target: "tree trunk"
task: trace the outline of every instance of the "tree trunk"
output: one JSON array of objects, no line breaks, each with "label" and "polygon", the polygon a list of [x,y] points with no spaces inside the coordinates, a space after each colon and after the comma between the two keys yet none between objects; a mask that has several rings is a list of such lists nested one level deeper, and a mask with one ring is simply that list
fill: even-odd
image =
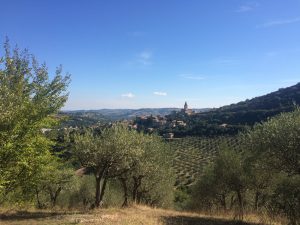
[{"label": "tree trunk", "polygon": [[227,209],[226,202],[226,198],[225,194],[222,194],[221,197],[221,203],[223,207],[223,210],[226,211]]},{"label": "tree trunk", "polygon": [[100,203],[103,202],[104,193],[106,188],[107,180],[107,178],[104,178],[103,181],[100,191],[101,192],[100,195]]},{"label": "tree trunk", "polygon": [[134,181],[132,194],[133,198],[133,200],[136,204],[138,201],[138,190],[141,185],[141,183],[143,176],[138,176],[140,177],[133,177],[133,181]]},{"label": "tree trunk", "polygon": [[37,188],[36,191],[36,193],[37,205],[40,210],[42,208],[42,204],[41,204],[39,196],[39,192]]},{"label": "tree trunk", "polygon": [[101,199],[100,201],[101,191],[101,181],[102,177],[96,177],[96,190],[95,203],[95,207],[99,207],[100,205],[100,203]]},{"label": "tree trunk", "polygon": [[234,200],[235,196],[233,194],[231,197],[230,204],[230,208],[228,209],[232,210],[235,202],[235,198]]},{"label": "tree trunk", "polygon": [[[99,167],[94,173],[96,180],[96,188],[95,203],[93,207],[92,205],[92,209],[94,207],[97,207],[97,209],[100,205],[104,195],[104,191],[106,186],[106,179],[105,173],[107,173],[107,170],[108,168],[106,163],[102,170]],[[104,177],[103,185],[101,188],[101,182],[103,179]]]},{"label": "tree trunk", "polygon": [[122,205],[122,207],[127,207],[128,205],[128,192],[127,183],[125,178],[120,178],[121,183],[123,188],[124,194],[124,201]]},{"label": "tree trunk", "polygon": [[255,195],[254,209],[256,211],[258,211],[258,204],[260,193],[257,191]]},{"label": "tree trunk", "polygon": [[239,213],[238,217],[239,215],[239,220],[243,220],[243,214],[244,210],[242,194],[241,193],[239,189],[237,192],[238,201],[239,205]]},{"label": "tree trunk", "polygon": [[59,195],[62,189],[62,187],[59,187],[56,191],[54,196],[53,207],[56,205],[56,202]]},{"label": "tree trunk", "polygon": [[132,197],[134,202],[136,203],[137,199],[138,187],[138,182],[136,177],[133,177],[133,182],[134,180],[133,185]]},{"label": "tree trunk", "polygon": [[56,205],[57,198],[62,189],[60,186],[55,192],[52,192],[52,190],[50,187],[49,190],[50,196],[52,207],[55,207]]},{"label": "tree trunk", "polygon": [[142,195],[143,193],[138,191],[137,194],[137,203],[140,204],[141,203]]}]

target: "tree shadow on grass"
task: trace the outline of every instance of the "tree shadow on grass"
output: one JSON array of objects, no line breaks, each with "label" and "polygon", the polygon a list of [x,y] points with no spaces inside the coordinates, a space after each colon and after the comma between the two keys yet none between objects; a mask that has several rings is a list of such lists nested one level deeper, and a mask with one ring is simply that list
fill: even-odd
[{"label": "tree shadow on grass", "polygon": [[177,216],[173,217],[171,216],[167,217],[168,216],[162,218],[162,219],[166,225],[261,225],[263,224],[250,223],[239,221],[232,220],[228,220],[212,218],[206,217],[208,218],[202,217],[197,217]]},{"label": "tree shadow on grass", "polygon": [[4,214],[6,213],[0,213],[0,220],[5,221],[14,221],[32,219],[38,219],[51,218],[51,217],[55,218],[67,215],[72,213],[62,212],[45,212],[39,211],[35,212],[21,211],[15,211],[17,212],[10,213]]}]

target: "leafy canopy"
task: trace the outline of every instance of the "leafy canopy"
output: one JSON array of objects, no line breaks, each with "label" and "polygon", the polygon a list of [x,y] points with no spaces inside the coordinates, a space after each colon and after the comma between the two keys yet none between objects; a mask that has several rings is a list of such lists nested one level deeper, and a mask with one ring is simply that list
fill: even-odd
[{"label": "leafy canopy", "polygon": [[29,54],[27,50],[21,51],[16,47],[12,51],[7,40],[4,45],[4,55],[0,55],[0,195],[8,193],[14,190],[19,186],[25,186],[34,181],[43,167],[52,157],[49,150],[52,143],[42,134],[42,129],[46,128],[50,128],[58,122],[58,119],[54,116],[67,100],[68,94],[66,90],[70,80],[70,75],[62,76],[62,66],[58,67],[52,81],[50,78],[45,64],[40,65],[37,61],[35,57]]}]

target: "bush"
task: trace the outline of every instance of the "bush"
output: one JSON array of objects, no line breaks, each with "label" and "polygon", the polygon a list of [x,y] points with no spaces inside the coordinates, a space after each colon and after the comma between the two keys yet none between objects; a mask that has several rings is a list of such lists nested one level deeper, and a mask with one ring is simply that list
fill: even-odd
[{"label": "bush", "polygon": [[286,215],[289,220],[291,225],[296,225],[300,223],[300,175],[295,175],[297,176],[286,177],[282,178],[278,184],[272,196],[272,199],[270,203],[274,206],[277,213],[282,213]]}]

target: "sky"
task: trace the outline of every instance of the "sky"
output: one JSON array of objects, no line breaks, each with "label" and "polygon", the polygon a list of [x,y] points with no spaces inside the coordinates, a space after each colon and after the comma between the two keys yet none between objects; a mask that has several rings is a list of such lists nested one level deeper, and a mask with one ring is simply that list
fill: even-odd
[{"label": "sky", "polygon": [[[26,48],[42,62],[46,62],[51,77],[58,65],[62,64],[64,71],[71,74],[72,80],[69,86],[69,98],[63,109],[140,108],[183,107],[185,100],[193,108],[217,107],[256,97],[300,82],[300,0],[184,0],[60,0],[0,0],[0,43],[4,42],[7,35],[12,46],[17,44],[20,48]],[[4,54],[1,46],[0,55]]]}]

